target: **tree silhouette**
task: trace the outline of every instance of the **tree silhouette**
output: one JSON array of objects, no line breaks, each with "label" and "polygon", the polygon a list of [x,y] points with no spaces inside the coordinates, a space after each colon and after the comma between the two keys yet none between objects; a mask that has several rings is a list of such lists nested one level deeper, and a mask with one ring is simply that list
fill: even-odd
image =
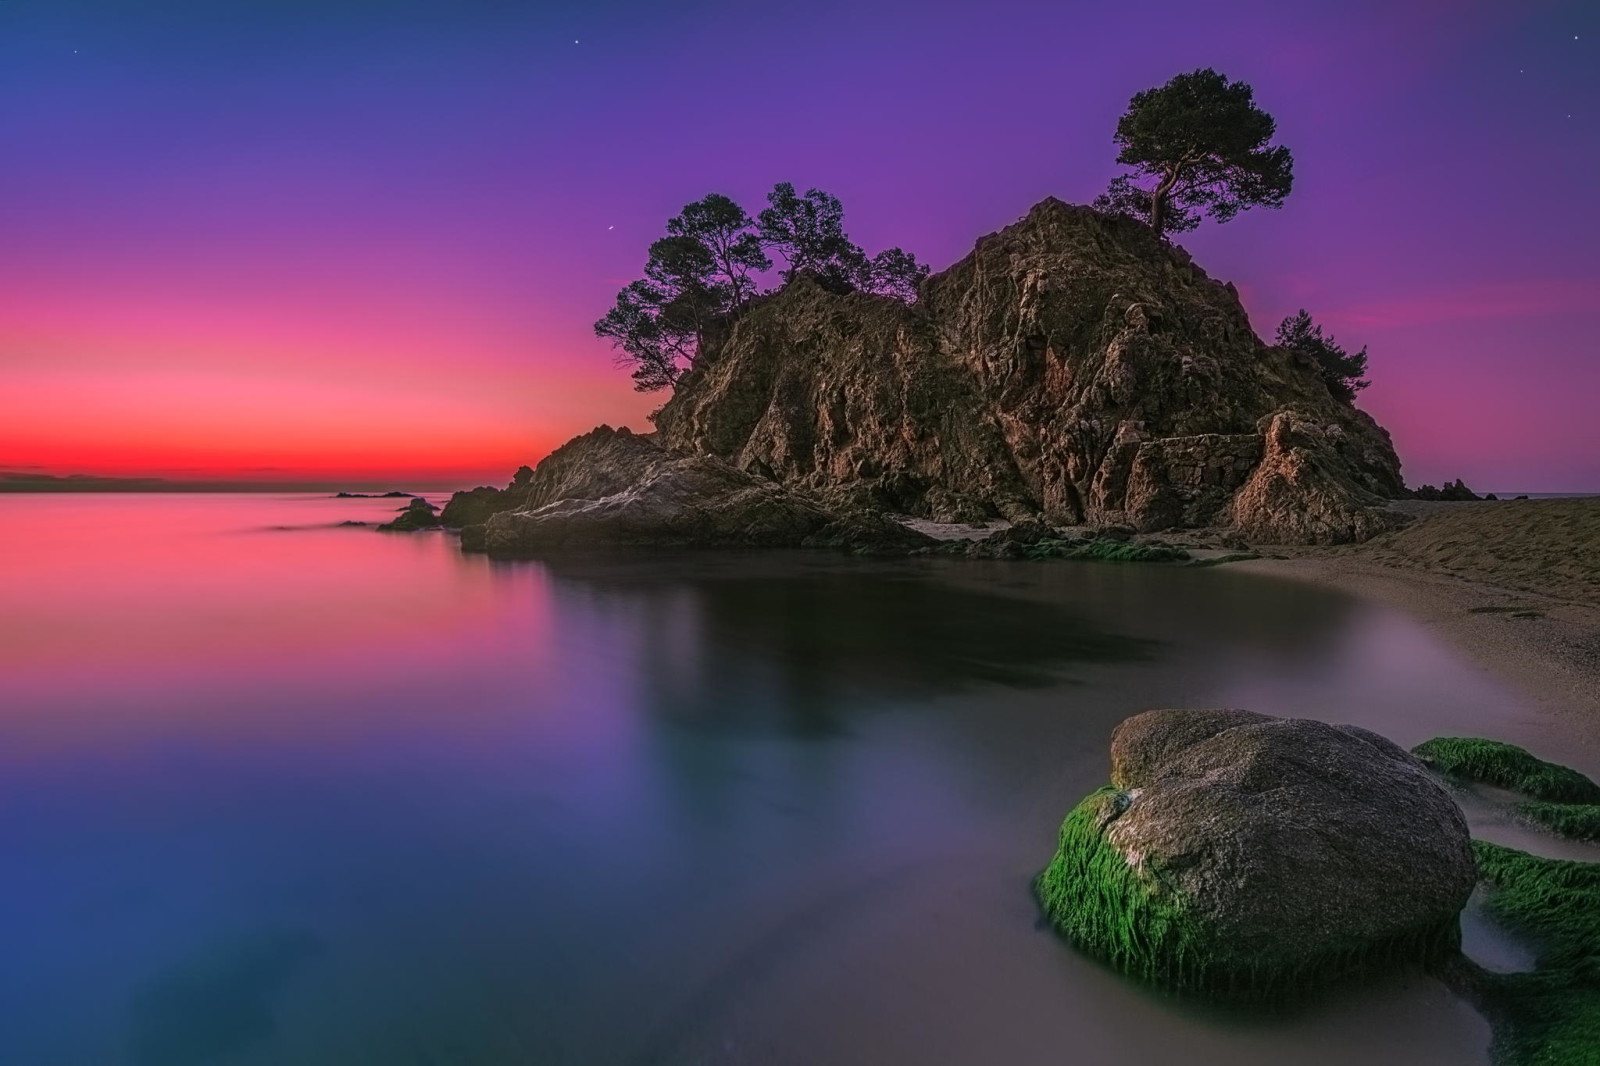
[{"label": "tree silhouette", "polygon": [[1224,223],[1251,206],[1280,207],[1292,186],[1292,157],[1288,148],[1269,144],[1275,132],[1275,119],[1254,105],[1252,88],[1244,82],[1232,82],[1212,69],[1203,69],[1174,77],[1166,85],[1137,93],[1116,126],[1115,142],[1121,147],[1116,162],[1133,168],[1133,173],[1118,177],[1094,204],[1099,209],[1139,217],[1160,235],[1192,229],[1206,215]]},{"label": "tree silhouette", "polygon": [[688,204],[679,215],[667,222],[668,235],[696,241],[705,248],[722,283],[727,285],[732,307],[739,307],[755,292],[756,284],[751,275],[771,268],[772,263],[763,250],[760,237],[753,229],[753,221],[741,206],[725,195],[713,193],[698,201]]},{"label": "tree silhouette", "polygon": [[786,283],[802,271],[812,275],[833,292],[847,293],[858,288],[912,302],[928,269],[899,247],[870,258],[843,233],[843,210],[838,198],[814,188],[799,196],[791,183],[778,183],[768,197],[768,207],[754,220],[730,197],[714,193],[690,204],[666,223],[668,235],[650,245],[643,277],[620,290],[612,308],[592,326],[597,336],[609,339],[641,392],[674,387],[683,373],[697,365],[709,331],[734,319],[758,292],[757,276],[773,267],[768,248],[783,255],[786,265],[781,274]]},{"label": "tree silhouette", "polygon": [[880,295],[891,296],[908,303],[914,302],[918,297],[920,282],[930,274],[930,267],[918,262],[912,254],[897,246],[883,251],[864,263],[860,277],[860,287]]},{"label": "tree silhouette", "polygon": [[792,183],[784,182],[776,185],[767,197],[768,206],[757,215],[758,234],[764,248],[777,251],[786,260],[781,276],[787,282],[800,272],[809,271],[829,281],[852,283],[867,263],[866,254],[846,236],[843,227],[843,207],[836,196],[814,188],[798,196]]},{"label": "tree silhouette", "polygon": [[1334,396],[1347,403],[1353,403],[1356,392],[1369,386],[1370,382],[1363,379],[1367,371],[1368,357],[1366,346],[1356,353],[1350,353],[1336,343],[1332,335],[1325,335],[1321,326],[1315,324],[1308,312],[1302,308],[1296,315],[1287,317],[1278,326],[1275,340],[1278,346],[1303,353],[1315,360],[1322,378]]},{"label": "tree silhouette", "polygon": [[697,236],[675,235],[659,239],[650,246],[643,280],[632,282],[620,292],[612,309],[594,325],[595,334],[612,340],[624,364],[633,363],[632,374],[638,391],[653,391],[673,386],[683,371],[696,363],[706,330],[716,317],[728,311],[735,287],[720,270],[712,252]]}]

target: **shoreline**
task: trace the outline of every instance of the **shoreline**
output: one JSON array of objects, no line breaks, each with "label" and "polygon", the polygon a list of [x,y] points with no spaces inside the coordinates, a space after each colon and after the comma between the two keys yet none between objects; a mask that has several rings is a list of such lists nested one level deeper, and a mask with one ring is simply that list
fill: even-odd
[{"label": "shoreline", "polygon": [[1322,585],[1404,611],[1481,667],[1523,692],[1542,710],[1558,716],[1576,728],[1591,751],[1600,749],[1600,606],[1510,588],[1487,581],[1376,562],[1346,551],[1338,554],[1282,554],[1228,564],[1230,569]]}]

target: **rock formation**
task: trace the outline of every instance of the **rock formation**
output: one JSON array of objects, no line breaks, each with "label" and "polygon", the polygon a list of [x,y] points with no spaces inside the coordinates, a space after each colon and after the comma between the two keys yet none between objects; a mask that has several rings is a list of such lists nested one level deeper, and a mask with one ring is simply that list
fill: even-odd
[{"label": "rock formation", "polygon": [[1011,227],[983,238],[969,256],[925,282],[917,306],[861,293],[838,296],[803,276],[752,306],[684,379],[655,421],[665,448],[725,459],[742,470],[842,503],[950,520],[1039,518],[1054,523],[1125,523],[1142,532],[1186,527],[1236,525],[1261,542],[1337,542],[1363,539],[1402,521],[1381,505],[1405,493],[1389,437],[1368,415],[1332,397],[1310,359],[1266,345],[1255,335],[1233,287],[1211,280],[1182,249],[1160,241],[1143,224],[1048,199]]},{"label": "rock formation", "polygon": [[1426,483],[1409,493],[1413,499],[1428,501],[1468,502],[1495,498],[1494,494],[1482,497],[1466,486],[1463,479],[1458,479],[1454,482],[1446,481],[1441,488]]},{"label": "rock formation", "polygon": [[380,531],[395,531],[408,532],[440,525],[440,518],[435,513],[439,508],[422,498],[418,497],[411,500],[395,519],[388,523],[382,524],[377,527]]},{"label": "rock formation", "polygon": [[[546,458],[529,478],[492,499],[478,489],[475,506],[499,506],[463,543],[499,555],[538,554],[563,550],[639,546],[666,547],[834,547],[862,551],[907,551],[933,541],[879,515],[842,513],[825,508],[814,499],[738,469],[715,457],[677,454],[628,431],[603,426],[570,442]],[[469,510],[464,499],[457,515]]]},{"label": "rock formation", "polygon": [[924,283],[916,305],[862,292],[840,294],[802,273],[776,293],[759,298],[702,344],[700,365],[681,379],[648,438],[604,430],[578,438],[501,490],[485,487],[454,496],[441,520],[466,530],[463,543],[496,551],[605,543],[786,544],[814,538],[831,522],[853,543],[887,544],[885,525],[867,514],[901,513],[947,521],[991,519],[1128,528],[1139,534],[1194,527],[1229,527],[1257,542],[1334,543],[1365,539],[1405,521],[1383,504],[1406,494],[1388,436],[1368,415],[1332,396],[1310,357],[1265,345],[1253,331],[1233,287],[1211,280],[1186,254],[1135,221],[1048,199],[1011,227],[981,239],[969,256]]},{"label": "rock formation", "polygon": [[1137,977],[1178,990],[1226,997],[1271,998],[1299,993],[1329,980],[1450,957],[1459,943],[1458,916],[1477,880],[1467,827],[1460,810],[1419,760],[1384,738],[1362,729],[1232,710],[1161,710],[1136,715],[1117,726],[1111,742],[1111,786],[1086,798],[1064,821],[1057,853],[1035,884],[1041,904],[1056,928],[1078,945]]}]

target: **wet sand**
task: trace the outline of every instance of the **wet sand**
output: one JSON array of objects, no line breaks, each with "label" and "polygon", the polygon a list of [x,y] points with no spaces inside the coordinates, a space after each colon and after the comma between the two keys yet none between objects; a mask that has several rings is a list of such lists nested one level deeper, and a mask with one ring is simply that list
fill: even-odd
[{"label": "wet sand", "polygon": [[1308,581],[1403,609],[1486,670],[1510,682],[1549,712],[1574,719],[1575,732],[1600,748],[1600,498],[1401,505],[1418,517],[1410,527],[1360,546],[1270,549],[1273,557],[1233,564],[1241,570]]}]

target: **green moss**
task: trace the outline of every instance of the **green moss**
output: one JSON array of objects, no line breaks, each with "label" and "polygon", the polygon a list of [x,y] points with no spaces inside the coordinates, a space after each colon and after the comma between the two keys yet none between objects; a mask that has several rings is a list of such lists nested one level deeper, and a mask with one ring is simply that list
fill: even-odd
[{"label": "green moss", "polygon": [[1600,1062],[1600,864],[1537,857],[1485,841],[1473,842],[1481,878],[1489,890],[1485,908],[1491,918],[1529,940],[1537,954],[1533,972],[1506,974],[1485,973],[1480,976],[1483,1004],[1494,1025],[1493,1057],[1500,1066],[1546,1066]]},{"label": "green moss", "polygon": [[1575,770],[1540,760],[1523,749],[1507,743],[1479,738],[1446,737],[1429,740],[1413,749],[1413,753],[1438,772],[1453,777],[1479,782],[1520,792],[1532,799],[1560,803],[1600,803],[1600,787]]},{"label": "green moss", "polygon": [[1556,803],[1537,801],[1530,801],[1517,804],[1514,809],[1517,814],[1526,820],[1548,829],[1562,836],[1583,841],[1600,842],[1600,804]]},{"label": "green moss", "polygon": [[1026,555],[1033,559],[1063,559],[1123,562],[1162,562],[1188,559],[1188,552],[1163,545],[1140,544],[1110,539],[1079,541],[1064,539],[1043,539],[1027,546]]},{"label": "green moss", "polygon": [[1362,941],[1334,947],[1320,954],[1305,954],[1296,942],[1284,956],[1275,956],[1259,944],[1237,945],[1196,917],[1152,862],[1134,870],[1107,839],[1104,830],[1129,804],[1128,795],[1108,785],[1087,796],[1066,818],[1060,829],[1056,854],[1034,881],[1035,897],[1056,931],[1080,949],[1132,977],[1170,991],[1220,1000],[1290,1002],[1334,981],[1429,962],[1454,954],[1460,944],[1456,921],[1375,942]]},{"label": "green moss", "polygon": [[1155,876],[1138,874],[1107,840],[1102,828],[1127,806],[1127,795],[1107,785],[1084,799],[1061,824],[1056,854],[1034,882],[1035,896],[1055,929],[1082,950],[1142,981],[1183,990],[1200,985],[1204,959],[1193,922],[1187,921],[1174,895],[1165,891]]}]

